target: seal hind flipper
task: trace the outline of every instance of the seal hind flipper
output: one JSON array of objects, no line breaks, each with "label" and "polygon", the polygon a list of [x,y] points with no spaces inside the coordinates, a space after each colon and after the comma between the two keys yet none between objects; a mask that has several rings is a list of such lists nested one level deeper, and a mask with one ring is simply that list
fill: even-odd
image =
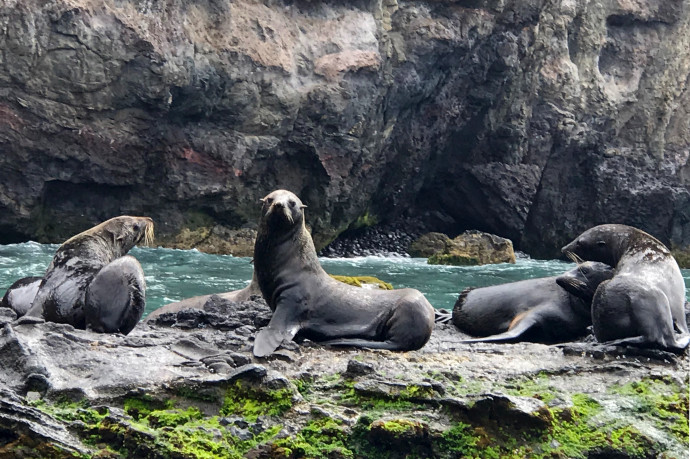
[{"label": "seal hind flipper", "polygon": [[534,314],[526,313],[517,321],[514,320],[510,329],[502,333],[484,337],[470,339],[461,341],[462,343],[485,342],[505,342],[514,341],[520,339],[536,325],[539,323],[535,318]]},{"label": "seal hind flipper", "polygon": [[253,352],[256,357],[264,357],[269,355],[275,351],[283,341],[289,341],[293,339],[300,329],[295,312],[296,308],[281,303],[277,306],[269,323],[264,329],[260,330],[255,339]]},{"label": "seal hind flipper", "polygon": [[673,342],[662,346],[657,343],[650,343],[648,338],[645,336],[628,337],[610,341],[602,342],[601,345],[624,346],[629,346],[648,347],[652,344],[656,344],[661,349],[673,352],[684,352],[690,343],[690,335],[681,335],[674,338]]},{"label": "seal hind flipper", "polygon": [[396,343],[389,341],[377,341],[354,338],[343,338],[341,339],[337,339],[319,342],[319,344],[330,346],[344,346],[361,348],[378,349],[397,351],[401,350],[404,348]]},{"label": "seal hind flipper", "polygon": [[145,280],[143,270],[138,262],[134,257],[127,255],[115,260],[104,267],[95,275],[86,292],[84,312],[86,321],[86,327],[94,332],[107,333],[113,333],[120,332],[126,335],[137,325],[145,309]]}]

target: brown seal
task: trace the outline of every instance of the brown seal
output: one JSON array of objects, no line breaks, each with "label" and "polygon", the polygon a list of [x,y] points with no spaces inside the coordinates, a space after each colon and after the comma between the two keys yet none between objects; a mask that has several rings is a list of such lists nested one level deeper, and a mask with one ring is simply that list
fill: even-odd
[{"label": "brown seal", "polygon": [[503,342],[526,341],[548,343],[565,342],[585,335],[592,322],[590,309],[593,296],[600,283],[613,277],[613,269],[606,264],[595,262],[581,263],[571,270],[559,276],[525,280],[492,286],[464,290],[455,305],[452,315],[452,321],[460,330],[471,335],[483,337],[464,341],[466,342]]},{"label": "brown seal", "polygon": [[277,190],[262,199],[263,205],[254,254],[254,269],[261,292],[273,313],[270,323],[256,335],[254,354],[259,357],[269,355],[285,340],[291,340],[297,335],[324,344],[405,351],[419,349],[428,341],[434,326],[434,310],[424,296],[415,289],[385,290],[357,288],[338,281],[329,276],[320,265],[311,236],[305,227],[304,206],[298,197],[289,191]]},{"label": "brown seal", "polygon": [[653,346],[674,350],[684,349],[690,341],[684,308],[685,300],[685,284],[678,265],[666,246],[652,236],[634,227],[617,224],[607,224],[594,227],[584,232],[561,250],[566,254],[572,254],[582,259],[603,262],[615,267],[614,278],[599,285],[592,303],[592,316],[594,333],[598,341],[616,344],[627,344]]},{"label": "brown seal", "polygon": [[217,296],[226,301],[235,302],[247,301],[254,295],[261,295],[261,292],[256,281],[256,277],[253,276],[252,280],[248,286],[243,289],[222,293],[196,296],[165,305],[151,312],[145,319],[145,322],[152,321],[163,314],[170,313],[176,313],[185,309],[202,309],[204,305],[212,296]]},{"label": "brown seal", "polygon": [[[27,316],[40,317],[48,321],[71,324],[76,328],[84,329],[93,327],[94,331],[129,333],[143,314],[145,285],[143,272],[138,262],[132,257],[124,257],[127,252],[141,241],[151,242],[153,237],[153,221],[147,217],[119,216],[106,221],[69,239],[60,246],[45,274]],[[90,287],[95,279],[94,290],[89,292]],[[91,304],[85,309],[87,298]],[[126,291],[121,290],[122,285],[126,287]]]}]

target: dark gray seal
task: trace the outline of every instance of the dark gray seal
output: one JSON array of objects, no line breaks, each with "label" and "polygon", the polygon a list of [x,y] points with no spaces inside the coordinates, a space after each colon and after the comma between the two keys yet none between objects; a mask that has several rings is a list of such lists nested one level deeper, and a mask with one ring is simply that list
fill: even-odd
[{"label": "dark gray seal", "polygon": [[[129,332],[142,316],[145,294],[145,283],[141,265],[132,257],[122,257],[140,241],[150,242],[153,237],[153,221],[147,217],[119,216],[104,222],[69,239],[59,247],[44,276],[32,305],[25,317],[41,317],[47,321],[71,324],[76,328],[107,332]],[[126,286],[124,291],[118,290],[121,286]],[[93,291],[89,291],[95,279]],[[113,317],[119,317],[120,323]],[[87,298],[90,304],[86,305]]]},{"label": "dark gray seal", "polygon": [[467,289],[462,292],[453,309],[452,321],[462,331],[474,336],[483,336],[465,342],[493,342],[526,341],[548,343],[555,343],[569,341],[584,335],[591,324],[590,306],[596,288],[604,281],[613,277],[613,269],[604,263],[589,262],[580,264],[571,270],[559,276],[526,280],[481,288]]},{"label": "dark gray seal", "polygon": [[350,346],[401,351],[420,349],[428,340],[434,327],[434,310],[424,296],[415,289],[385,290],[357,288],[338,281],[329,276],[320,265],[311,236],[305,227],[304,206],[298,197],[289,191],[277,190],[262,199],[263,203],[254,254],[254,269],[261,292],[273,313],[270,323],[256,335],[253,354],[260,357],[269,355],[285,340],[291,340],[297,335],[328,345]]},{"label": "dark gray seal", "polygon": [[614,344],[628,344],[659,347],[674,350],[681,350],[687,347],[690,340],[684,309],[685,300],[685,284],[678,265],[666,246],[652,236],[634,227],[617,224],[607,224],[594,227],[584,232],[561,250],[566,254],[573,254],[581,259],[605,262],[616,268],[613,279],[601,284],[597,290],[592,303],[592,316],[594,333],[598,341]]},{"label": "dark gray seal", "polygon": [[14,282],[7,290],[0,303],[0,307],[7,307],[12,309],[16,312],[18,317],[25,315],[28,311],[37,293],[43,278],[34,276],[20,279]]}]

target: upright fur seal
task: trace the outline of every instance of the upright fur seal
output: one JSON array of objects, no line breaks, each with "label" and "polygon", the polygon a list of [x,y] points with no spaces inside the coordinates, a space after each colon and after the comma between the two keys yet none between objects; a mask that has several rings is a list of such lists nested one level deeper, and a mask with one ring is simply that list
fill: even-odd
[{"label": "upright fur seal", "polygon": [[[690,337],[684,311],[685,297],[685,287],[683,278],[677,263],[666,246],[652,236],[634,227],[618,224],[607,224],[594,227],[584,232],[561,250],[566,254],[573,254],[583,259],[603,262],[615,267],[614,278],[599,285],[592,302],[592,316],[594,333],[598,341],[619,344],[650,345],[668,349],[685,349],[690,341]],[[678,337],[674,331],[680,332]]]},{"label": "upright fur seal", "polygon": [[270,323],[256,335],[254,354],[259,357],[270,355],[285,340],[292,340],[296,334],[324,344],[407,351],[419,349],[428,341],[434,326],[434,309],[419,291],[412,289],[389,290],[363,289],[345,284],[330,277],[320,265],[311,236],[306,228],[303,209],[306,207],[295,194],[285,190],[276,190],[262,199],[263,204],[254,254],[254,269],[261,292],[273,312]]},{"label": "upright fur seal", "polygon": [[580,264],[571,270],[559,276],[527,280],[487,287],[463,290],[453,309],[452,321],[463,332],[476,336],[484,336],[465,342],[487,342],[526,341],[552,343],[568,341],[584,335],[591,322],[590,307],[595,290],[604,281],[613,277],[613,269],[604,263],[589,262]]},{"label": "upright fur seal", "polygon": [[7,307],[12,309],[16,312],[18,317],[25,315],[29,309],[38,291],[40,284],[44,278],[41,277],[27,277],[15,281],[7,290],[0,303],[0,307]]},{"label": "upright fur seal", "polygon": [[[60,246],[45,274],[27,316],[41,317],[48,321],[71,324],[76,328],[92,328],[96,331],[128,333],[139,320],[143,311],[145,288],[143,272],[138,262],[132,257],[122,257],[141,240],[149,242],[153,239],[153,221],[147,217],[119,216],[106,221],[69,239]],[[119,291],[123,285],[126,291]]]}]

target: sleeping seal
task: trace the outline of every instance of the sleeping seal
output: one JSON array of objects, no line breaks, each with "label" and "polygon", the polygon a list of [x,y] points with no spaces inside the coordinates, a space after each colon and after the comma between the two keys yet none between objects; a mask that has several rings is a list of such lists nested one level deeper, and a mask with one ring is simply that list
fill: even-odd
[{"label": "sleeping seal", "polygon": [[471,335],[484,337],[467,340],[464,342],[484,342],[527,341],[547,343],[565,342],[584,335],[591,322],[590,307],[594,293],[599,284],[613,276],[613,269],[604,263],[589,262],[580,264],[571,270],[559,276],[525,280],[493,286],[464,290],[453,308],[452,322],[462,331]]},{"label": "sleeping seal", "polygon": [[144,306],[145,284],[143,272],[138,262],[131,256],[123,256],[140,241],[151,242],[153,237],[153,221],[147,217],[119,216],[106,221],[69,239],[59,247],[43,278],[35,298],[26,317],[41,317],[48,321],[71,324],[76,328],[105,332],[117,332],[128,333],[140,319]]},{"label": "sleeping seal", "polygon": [[254,268],[259,287],[273,314],[269,324],[256,335],[253,353],[259,357],[270,355],[284,340],[291,340],[297,335],[325,344],[403,351],[420,349],[428,340],[434,327],[434,309],[419,291],[412,289],[389,290],[363,289],[345,284],[330,277],[320,265],[311,236],[305,227],[304,206],[298,197],[289,191],[277,190],[262,198],[263,203],[254,253]]},{"label": "sleeping seal", "polygon": [[7,290],[0,303],[0,307],[7,307],[12,309],[16,312],[18,317],[25,315],[29,309],[38,291],[39,286],[43,279],[42,277],[25,277],[14,282]]},{"label": "sleeping seal", "polygon": [[677,263],[666,246],[649,234],[630,226],[618,224],[607,224],[594,227],[584,232],[561,250],[565,254],[573,254],[583,259],[603,262],[615,267],[614,278],[599,285],[592,302],[592,317],[594,333],[598,341],[617,344],[649,345],[674,350],[681,350],[687,347],[690,340],[684,309],[685,299],[685,284]]},{"label": "sleeping seal", "polygon": [[235,302],[240,302],[249,300],[252,295],[261,295],[256,279],[254,274],[249,285],[243,289],[215,294],[202,295],[184,299],[177,302],[167,304],[153,311],[145,318],[145,322],[153,321],[162,314],[171,313],[176,313],[185,309],[201,309],[212,296],[217,296],[226,301]]}]

